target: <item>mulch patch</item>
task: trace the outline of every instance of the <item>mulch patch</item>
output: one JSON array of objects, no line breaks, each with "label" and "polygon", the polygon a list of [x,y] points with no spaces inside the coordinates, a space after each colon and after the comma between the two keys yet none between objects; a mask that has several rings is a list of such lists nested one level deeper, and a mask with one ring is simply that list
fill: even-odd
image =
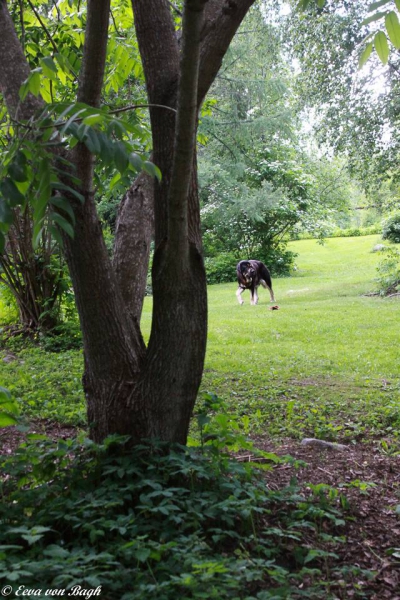
[{"label": "mulch patch", "polygon": [[[400,456],[385,456],[371,444],[350,446],[347,452],[311,446],[303,446],[300,442],[289,439],[277,442],[258,437],[254,443],[260,449],[283,456],[289,455],[298,460],[305,461],[306,465],[298,467],[288,464],[279,464],[265,475],[268,486],[273,489],[279,489],[289,484],[293,476],[306,490],[308,483],[316,484],[325,483],[340,490],[346,497],[350,505],[351,516],[355,519],[346,521],[344,532],[347,541],[335,550],[341,565],[353,565],[376,572],[372,581],[359,581],[365,596],[371,600],[400,600],[400,560],[388,555],[386,550],[400,547],[400,518],[395,512],[395,507],[400,504]],[[50,421],[32,421],[29,433],[42,433],[54,440],[72,438],[78,431],[73,427],[64,426]],[[14,427],[0,428],[0,454],[11,454],[26,438],[26,433],[21,433]],[[376,484],[369,487],[365,493],[355,487],[342,487],[340,485],[356,481]],[[339,592],[338,598],[353,598],[354,592],[349,589]]]},{"label": "mulch patch", "polygon": [[[345,451],[340,451],[312,446],[303,446],[300,442],[289,439],[275,443],[270,440],[259,438],[253,441],[258,448],[282,456],[287,455],[306,462],[306,466],[296,467],[288,464],[278,465],[265,475],[269,488],[278,489],[288,485],[294,476],[299,484],[307,488],[307,483],[315,484],[324,483],[336,488],[345,495],[350,505],[350,512],[354,520],[347,520],[344,532],[347,541],[334,550],[339,556],[339,565],[351,564],[376,572],[372,581],[360,581],[365,597],[374,600],[400,600],[400,560],[388,555],[386,550],[396,548],[400,550],[400,517],[395,512],[396,506],[400,504],[400,456],[385,456],[371,444],[351,446]],[[357,487],[343,487],[339,485],[357,481],[373,484],[363,493]],[[352,598],[354,593],[350,590],[343,591],[346,595],[337,597],[344,598]]]},{"label": "mulch patch", "polygon": [[75,427],[69,426],[46,420],[31,420],[29,431],[25,432],[21,432],[15,426],[0,428],[0,454],[12,454],[18,447],[20,445],[26,441],[28,434],[41,434],[46,436],[55,441],[59,439],[68,439],[74,437],[78,430]]}]

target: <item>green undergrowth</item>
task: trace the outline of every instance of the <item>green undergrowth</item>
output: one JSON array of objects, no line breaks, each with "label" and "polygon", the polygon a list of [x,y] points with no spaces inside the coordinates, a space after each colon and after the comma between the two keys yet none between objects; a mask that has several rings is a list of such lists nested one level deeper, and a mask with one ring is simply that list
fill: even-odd
[{"label": "green undergrowth", "polygon": [[[268,487],[268,473],[259,476],[251,464],[236,460],[220,448],[230,442],[222,433],[199,448],[176,446],[167,450],[162,444],[144,445],[129,451],[122,438],[108,438],[103,445],[97,445],[85,438],[55,442],[37,439],[19,448],[13,456],[1,457],[0,550],[0,580],[15,590],[24,590],[27,598],[45,597],[48,589],[70,589],[77,585],[85,589],[101,588],[102,599],[141,600],[147,597],[156,600],[194,599],[265,600],[306,598],[323,599],[338,597],[336,590],[352,588],[352,597],[362,597],[363,585],[372,574],[350,565],[341,566],[336,551],[343,542],[344,513],[348,508],[344,498],[333,487],[309,485],[306,494],[293,479],[289,487],[276,491]],[[271,454],[263,454],[264,471],[283,459]],[[42,589],[42,595],[28,593],[29,589]]]},{"label": "green undergrowth", "polygon": [[11,392],[13,398],[17,401],[21,414],[29,418],[48,419],[62,423],[77,425],[85,424],[86,419],[82,383],[83,356],[81,351],[68,351],[60,353],[49,352],[40,347],[30,344],[18,353],[6,351],[0,352],[1,368],[1,384]]}]

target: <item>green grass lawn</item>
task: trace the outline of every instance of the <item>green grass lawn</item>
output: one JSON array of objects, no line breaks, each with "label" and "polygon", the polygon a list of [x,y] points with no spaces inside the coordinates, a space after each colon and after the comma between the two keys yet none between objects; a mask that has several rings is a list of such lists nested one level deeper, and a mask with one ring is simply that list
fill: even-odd
[{"label": "green grass lawn", "polygon": [[[248,291],[243,294],[245,304],[241,307],[235,298],[236,284],[209,286],[209,337],[202,391],[214,392],[226,402],[231,410],[244,417],[244,423],[255,433],[301,436],[306,434],[329,439],[360,438],[395,434],[400,425],[400,385],[398,361],[400,300],[363,296],[375,288],[376,266],[382,257],[370,250],[379,240],[378,235],[353,238],[332,238],[322,247],[314,239],[290,243],[290,249],[298,253],[296,273],[291,277],[272,280],[279,311],[270,311],[269,293],[261,287],[259,305],[250,306]],[[40,350],[28,350],[23,355],[24,364],[14,362],[2,366],[4,385],[9,386],[31,415],[37,398],[40,416],[50,416],[71,421],[71,412],[82,415],[83,398],[80,387],[81,355],[69,352],[64,355],[46,355]],[[142,323],[144,331],[148,336],[151,316],[151,298],[146,298]],[[72,398],[74,409],[62,409]],[[50,408],[46,414],[46,397]]]}]

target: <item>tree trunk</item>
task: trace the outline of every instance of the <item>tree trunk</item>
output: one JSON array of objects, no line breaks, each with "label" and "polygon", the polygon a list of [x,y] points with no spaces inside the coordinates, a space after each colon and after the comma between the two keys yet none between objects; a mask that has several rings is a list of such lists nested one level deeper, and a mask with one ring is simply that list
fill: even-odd
[{"label": "tree trunk", "polygon": [[[97,442],[114,433],[130,435],[133,445],[148,437],[171,442],[186,443],[189,423],[202,375],[206,345],[207,321],[206,280],[202,256],[195,142],[199,107],[218,70],[231,39],[254,0],[185,0],[182,40],[176,34],[169,1],[165,0],[132,0],[137,36],[144,69],[149,101],[153,143],[153,161],[162,171],[162,183],[152,182],[142,174],[124,198],[117,222],[114,263],[109,260],[96,211],[93,192],[93,158],[86,147],[79,144],[70,158],[76,165],[84,204],[74,203],[76,223],[74,239],[64,236],[66,258],[70,271],[83,333],[85,360],[84,388],[87,400],[90,435]],[[100,103],[107,43],[109,0],[88,0],[88,15],[82,69],[79,79],[78,100],[94,106]],[[148,348],[144,345],[139,326],[154,213],[155,248],[152,276],[154,297],[152,327]],[[12,73],[0,56],[0,81],[11,114],[19,104],[18,87],[26,76],[26,65]],[[0,0],[0,22],[10,23],[4,2]],[[8,54],[19,56],[22,49],[8,48]],[[17,40],[9,38],[9,43],[15,45]]]}]

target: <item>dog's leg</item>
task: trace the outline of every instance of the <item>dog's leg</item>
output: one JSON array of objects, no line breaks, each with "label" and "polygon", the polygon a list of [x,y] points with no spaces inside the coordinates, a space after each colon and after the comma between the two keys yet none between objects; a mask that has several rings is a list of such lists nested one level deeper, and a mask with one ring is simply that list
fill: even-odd
[{"label": "dog's leg", "polygon": [[237,298],[240,305],[241,305],[245,302],[244,301],[242,297],[241,294],[245,291],[244,288],[240,287],[239,287],[236,293]]},{"label": "dog's leg", "polygon": [[274,294],[272,288],[264,280],[260,280],[260,282],[264,288],[269,290],[270,294],[270,301],[273,302],[275,301]]},{"label": "dog's leg", "polygon": [[267,285],[268,290],[269,288],[270,296],[270,302],[275,302],[274,294],[272,289],[273,288]]},{"label": "dog's leg", "polygon": [[251,304],[256,305],[258,302],[258,297],[257,288],[255,288],[252,296],[252,300]]}]

